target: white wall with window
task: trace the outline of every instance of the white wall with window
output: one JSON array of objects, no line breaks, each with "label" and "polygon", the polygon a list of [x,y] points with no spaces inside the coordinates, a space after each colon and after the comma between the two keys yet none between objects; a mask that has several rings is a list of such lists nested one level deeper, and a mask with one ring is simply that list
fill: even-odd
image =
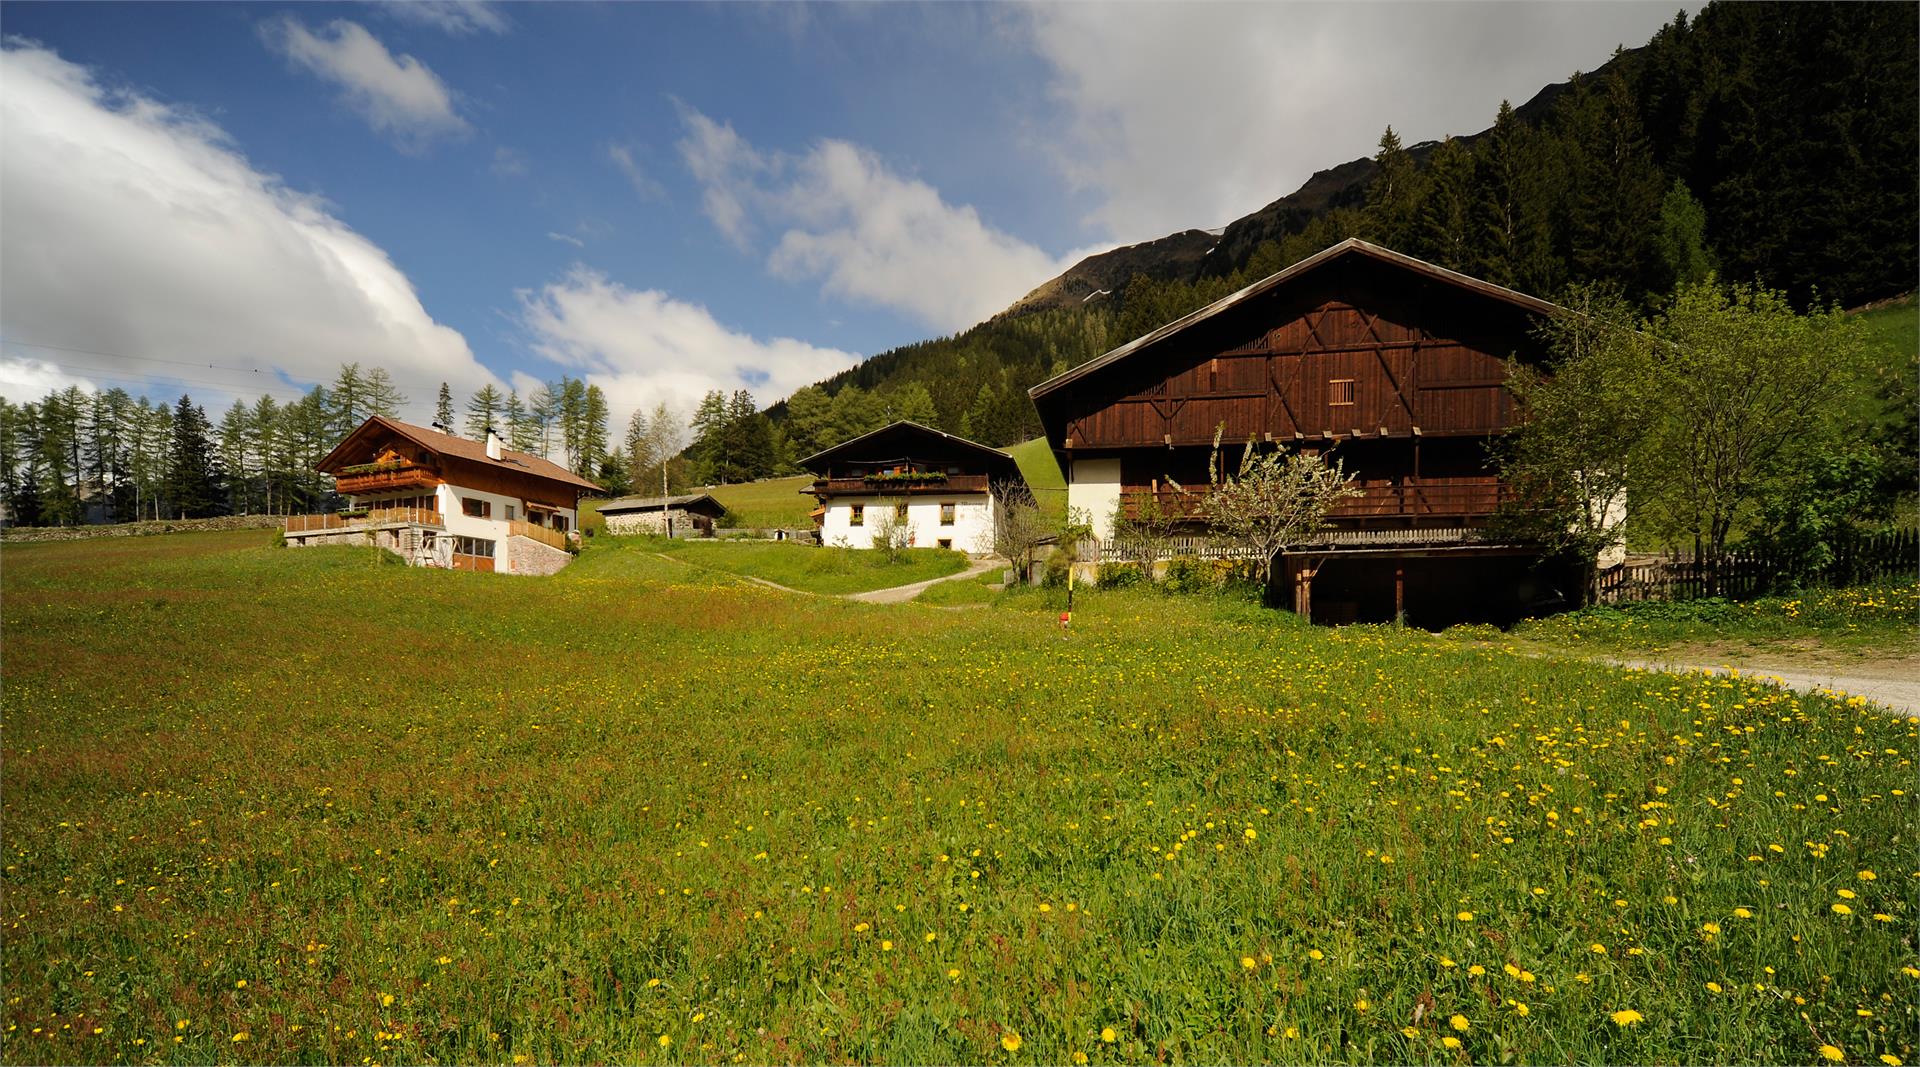
[{"label": "white wall with window", "polygon": [[925,548],[945,547],[964,552],[982,552],[990,550],[994,502],[989,493],[917,496],[905,498],[871,497],[834,499],[827,507],[821,526],[822,543],[864,549],[873,548],[875,532],[887,516],[901,514],[909,529],[910,547]]}]

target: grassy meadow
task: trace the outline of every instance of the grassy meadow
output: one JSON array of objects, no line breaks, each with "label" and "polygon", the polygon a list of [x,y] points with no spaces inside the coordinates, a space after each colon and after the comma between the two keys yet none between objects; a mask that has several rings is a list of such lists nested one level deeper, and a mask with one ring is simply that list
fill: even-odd
[{"label": "grassy meadow", "polygon": [[734,526],[759,529],[772,528],[808,529],[814,525],[810,513],[817,503],[812,496],[802,494],[802,490],[813,481],[812,476],[804,474],[745,483],[716,486],[706,491],[727,509],[729,523]]},{"label": "grassy meadow", "polygon": [[1510,637],[1551,647],[1613,653],[1664,651],[1701,645],[1740,646],[1755,652],[1820,650],[1877,657],[1914,651],[1920,619],[1920,583],[1911,580],[1844,589],[1817,589],[1787,596],[1772,596],[1741,602],[1713,599],[1673,602],[1653,601],[1594,606],[1556,616],[1522,622],[1512,630]]},{"label": "grassy meadow", "polygon": [[965,553],[944,549],[907,549],[890,561],[881,553],[836,547],[820,547],[788,542],[731,543],[719,541],[638,538],[637,550],[665,553],[673,559],[697,567],[753,576],[804,592],[833,595],[862,592],[904,585],[957,573],[968,565]]},{"label": "grassy meadow", "polygon": [[1082,598],[1064,636],[1048,593],[1008,594],[973,612],[796,597],[655,555],[639,540],[599,542],[551,580],[406,569],[364,549],[275,550],[268,534],[242,532],[7,546],[0,560],[5,680],[0,697],[3,1062],[1255,1062],[1912,1062],[1920,1017],[1913,720],[1731,679],[1623,672],[1371,626],[1325,631],[1232,600],[1120,591]]}]

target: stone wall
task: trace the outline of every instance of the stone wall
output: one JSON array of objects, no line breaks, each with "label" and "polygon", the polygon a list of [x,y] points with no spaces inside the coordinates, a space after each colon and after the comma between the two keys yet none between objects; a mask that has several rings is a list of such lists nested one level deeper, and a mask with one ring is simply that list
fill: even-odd
[{"label": "stone wall", "polygon": [[0,532],[0,539],[8,543],[21,542],[64,541],[90,538],[140,536],[174,533],[281,528],[285,521],[284,516],[266,515],[244,515],[201,519],[150,520],[131,523],[61,527],[9,527]]},{"label": "stone wall", "polygon": [[554,574],[568,565],[574,557],[569,553],[524,536],[508,537],[504,542],[507,554],[507,569],[511,574],[541,576]]}]

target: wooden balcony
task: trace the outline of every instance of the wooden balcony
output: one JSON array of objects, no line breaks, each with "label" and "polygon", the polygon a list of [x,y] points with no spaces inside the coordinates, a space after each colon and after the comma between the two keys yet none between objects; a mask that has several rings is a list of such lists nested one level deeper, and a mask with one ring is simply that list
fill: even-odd
[{"label": "wooden balcony", "polygon": [[569,547],[567,535],[547,527],[537,525],[521,520],[515,520],[510,523],[510,535],[527,537],[546,545],[564,551]]},{"label": "wooden balcony", "polygon": [[945,475],[940,481],[900,481],[883,478],[837,478],[816,479],[810,490],[817,496],[912,496],[974,494],[989,492],[989,476],[982,474]]},{"label": "wooden balcony", "polygon": [[443,528],[444,524],[440,513],[435,510],[415,508],[369,509],[361,514],[341,514],[337,513],[287,516],[285,532],[291,535],[318,533],[362,531],[398,526],[418,526]]},{"label": "wooden balcony", "polygon": [[432,491],[443,481],[435,468],[421,464],[408,463],[397,466],[387,466],[383,469],[356,473],[343,473],[335,477],[336,491],[344,495],[359,495],[410,490]]},{"label": "wooden balcony", "polygon": [[[1407,479],[1397,482],[1357,483],[1363,495],[1347,500],[1334,509],[1329,518],[1338,521],[1415,518],[1484,519],[1510,498],[1510,490],[1491,477],[1440,481]],[[1184,494],[1164,488],[1156,496],[1163,514],[1182,519],[1200,519],[1206,486],[1194,486]],[[1157,494],[1151,488],[1130,488],[1121,494],[1127,517],[1138,519],[1142,505]]]}]

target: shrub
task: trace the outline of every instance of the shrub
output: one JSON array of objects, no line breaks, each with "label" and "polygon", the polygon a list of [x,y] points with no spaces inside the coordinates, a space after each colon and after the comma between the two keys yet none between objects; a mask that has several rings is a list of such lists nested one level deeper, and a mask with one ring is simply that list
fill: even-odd
[{"label": "shrub", "polygon": [[1113,589],[1129,587],[1141,584],[1145,579],[1140,565],[1132,562],[1102,562],[1097,571],[1097,586],[1102,589]]}]

